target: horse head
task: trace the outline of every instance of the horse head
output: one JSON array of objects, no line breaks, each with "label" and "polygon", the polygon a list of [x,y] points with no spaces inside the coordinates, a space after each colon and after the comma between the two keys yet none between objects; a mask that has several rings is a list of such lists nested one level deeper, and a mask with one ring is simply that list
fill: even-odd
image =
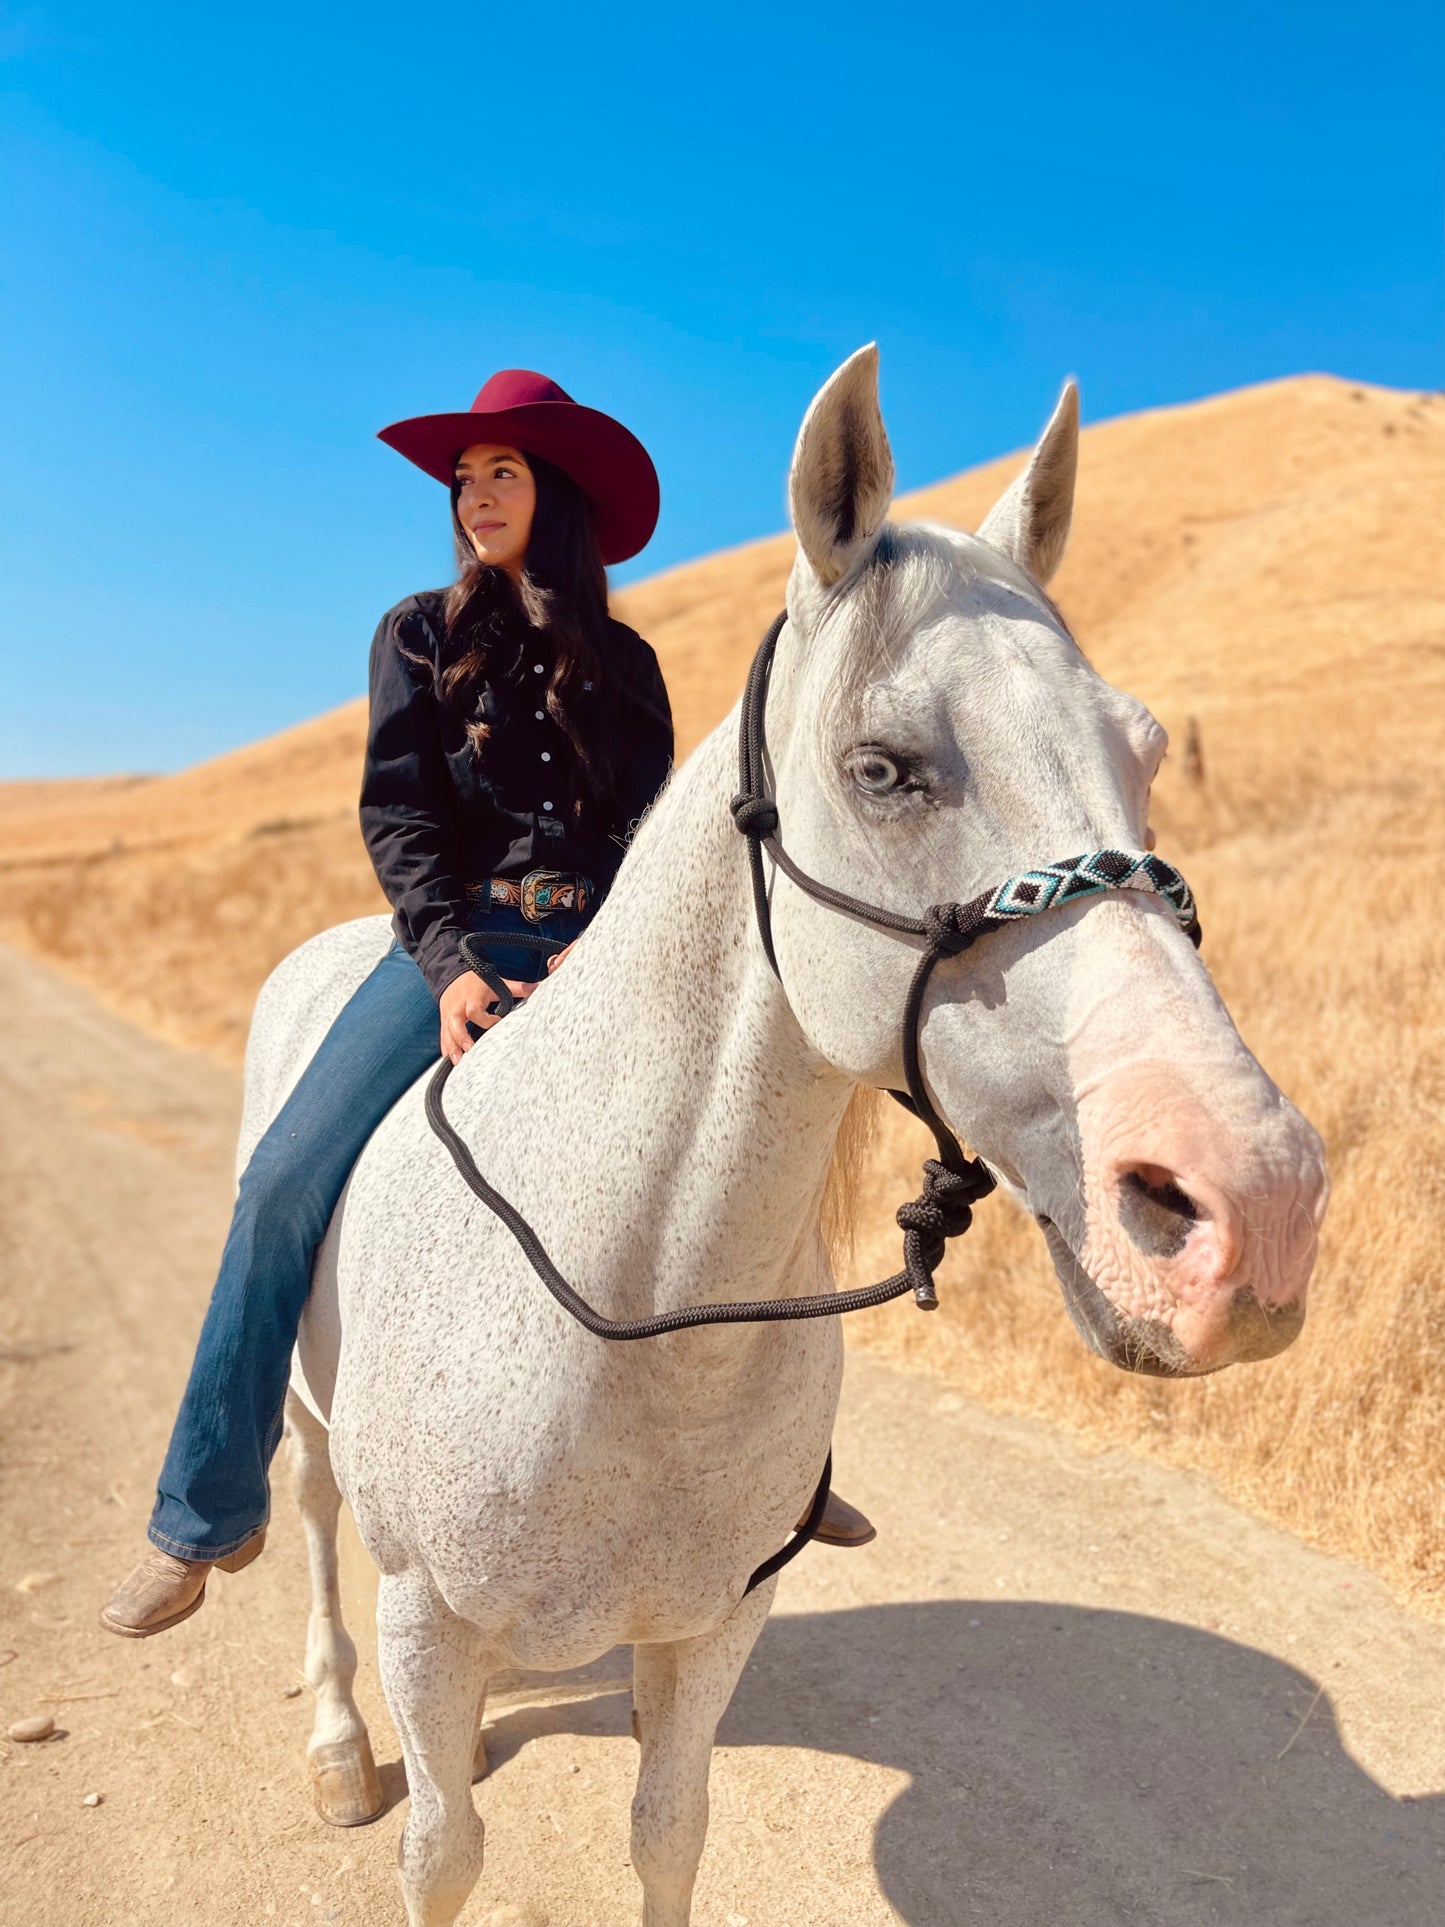
[{"label": "horse head", "polygon": [[[1085,852],[1146,850],[1149,792],[1168,740],[1149,710],[1093,670],[1045,590],[1065,548],[1071,518],[1078,439],[1077,391],[1068,385],[1026,469],[974,534],[888,522],[894,469],[878,401],[876,349],[857,352],[819,392],[801,427],[789,483],[798,546],[768,704],[770,773],[789,855],[806,873],[851,896],[917,918],[929,904],[970,901],[1010,877]],[[1095,1351],[1129,1370],[1184,1376],[1276,1354],[1299,1333],[1328,1188],[1320,1139],[1249,1052],[1172,907],[1158,896],[1125,889],[1009,923],[934,969],[919,1025],[923,1070],[934,1105],[1042,1227],[1075,1325]],[[902,1082],[900,1017],[919,944],[841,913],[775,876],[771,928],[792,1011],[817,1052],[857,1081],[891,1089]]]}]

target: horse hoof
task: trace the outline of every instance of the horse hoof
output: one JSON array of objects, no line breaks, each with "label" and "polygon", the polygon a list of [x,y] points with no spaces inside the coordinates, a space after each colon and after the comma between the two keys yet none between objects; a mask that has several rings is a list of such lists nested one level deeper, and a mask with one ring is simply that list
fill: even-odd
[{"label": "horse hoof", "polygon": [[322,1820],[333,1827],[361,1826],[377,1818],[383,1810],[384,1798],[368,1737],[364,1734],[358,1739],[323,1743],[309,1752],[308,1763],[315,1806]]}]

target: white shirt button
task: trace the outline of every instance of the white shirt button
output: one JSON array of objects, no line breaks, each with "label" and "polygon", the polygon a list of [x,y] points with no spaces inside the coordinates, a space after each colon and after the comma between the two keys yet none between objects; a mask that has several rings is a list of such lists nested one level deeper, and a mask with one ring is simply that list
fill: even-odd
[{"label": "white shirt button", "polygon": [[543,674],[543,664],[537,663],[533,665],[534,673]]},{"label": "white shirt button", "polygon": [[550,801],[544,801],[543,806],[543,811],[550,813],[553,809],[553,803]]},{"label": "white shirt button", "polygon": [[544,762],[550,762],[551,758],[550,752],[543,751],[545,752],[541,752],[541,760]]}]

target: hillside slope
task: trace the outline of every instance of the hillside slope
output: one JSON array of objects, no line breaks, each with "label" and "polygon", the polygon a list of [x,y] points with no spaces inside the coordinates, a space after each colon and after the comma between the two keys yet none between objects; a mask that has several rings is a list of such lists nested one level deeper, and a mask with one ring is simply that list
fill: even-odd
[{"label": "hillside slope", "polygon": [[[1441,1543],[1445,1418],[1445,942],[1436,906],[1445,896],[1440,810],[1445,803],[1445,397],[1379,390],[1312,375],[1086,429],[1074,536],[1055,590],[1078,636],[1103,673],[1147,701],[1181,746],[1193,719],[1204,780],[1176,752],[1155,789],[1160,849],[1185,865],[1204,912],[1207,959],[1247,1039],[1327,1138],[1336,1189],[1308,1334],[1280,1361],[1189,1386],[1128,1380],[1084,1355],[1064,1317],[1040,1243],[1004,1204],[992,1204],[940,1275],[944,1311],[928,1320],[891,1307],[854,1328],[869,1343],[916,1357],[994,1403],[1039,1411],[1212,1472],[1232,1495],[1428,1594],[1445,1588]],[[235,1060],[256,986],[278,958],[316,928],[381,906],[354,825],[364,712],[359,703],[168,779],[122,784],[0,786],[0,935],[63,966],[143,1025]],[[783,535],[664,573],[618,596],[618,609],[656,645],[673,691],[683,753],[728,709],[757,637],[780,605],[792,543]],[[902,1115],[885,1119],[860,1189],[859,1273],[895,1268],[892,1208],[914,1190],[921,1139]],[[901,500],[896,513],[973,527],[1020,463],[1016,455]]]},{"label": "hillside slope", "polygon": [[[1407,716],[1441,616],[1440,514],[1445,483],[1445,395],[1398,393],[1311,375],[1084,428],[1074,533],[1054,590],[1081,641],[1105,674],[1146,699],[1168,725],[1188,711],[1204,717],[1281,703],[1297,715],[1306,676],[1327,711],[1365,667],[1375,696],[1403,697]],[[365,722],[364,698],[301,725],[167,778],[0,784],[6,866],[175,846],[291,830],[354,808]],[[780,606],[793,543],[783,534],[672,569],[618,594],[615,607],[658,648],[673,695],[683,756],[733,702],[755,641]],[[894,516],[974,527],[1022,463],[1019,452],[898,500]],[[1270,719],[1259,730],[1277,751],[1304,733]],[[1390,750],[1405,753],[1420,733],[1407,724]]]}]

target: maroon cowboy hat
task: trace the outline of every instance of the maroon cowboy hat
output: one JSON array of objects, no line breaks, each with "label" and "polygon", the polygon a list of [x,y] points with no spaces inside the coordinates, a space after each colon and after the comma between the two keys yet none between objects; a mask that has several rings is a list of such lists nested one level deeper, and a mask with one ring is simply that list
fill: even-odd
[{"label": "maroon cowboy hat", "polygon": [[401,421],[379,431],[379,438],[434,478],[450,486],[457,457],[464,448],[481,443],[507,444],[543,457],[565,472],[588,497],[597,541],[604,564],[621,563],[639,552],[651,538],[659,513],[659,483],[652,460],[638,438],[612,417],[576,403],[561,387],[543,375],[520,369],[498,371],[486,382],[467,412],[421,416]]}]

